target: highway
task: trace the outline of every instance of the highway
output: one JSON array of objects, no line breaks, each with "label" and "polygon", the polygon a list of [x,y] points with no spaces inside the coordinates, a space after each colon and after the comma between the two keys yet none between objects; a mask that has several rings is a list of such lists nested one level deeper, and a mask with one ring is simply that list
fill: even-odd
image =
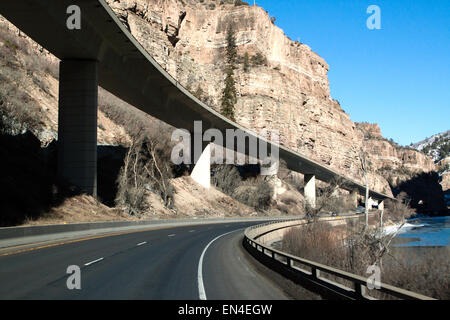
[{"label": "highway", "polygon": [[[255,299],[260,300],[279,300],[288,298],[276,285],[256,271],[248,259],[252,259],[242,248],[243,229],[258,222],[211,224],[168,228],[102,237],[73,242],[16,253],[0,254],[0,299],[120,299],[197,300],[201,298],[211,300]],[[81,289],[68,290],[66,283],[69,276],[66,272],[68,265],[78,265],[81,269]]]}]

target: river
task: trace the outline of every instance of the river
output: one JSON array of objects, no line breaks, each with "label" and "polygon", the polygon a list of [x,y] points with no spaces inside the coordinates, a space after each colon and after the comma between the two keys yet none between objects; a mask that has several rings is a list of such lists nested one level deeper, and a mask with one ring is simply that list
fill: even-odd
[{"label": "river", "polygon": [[423,216],[411,219],[408,219],[404,226],[400,230],[394,242],[394,247],[435,247],[450,246],[450,217],[430,217]]}]

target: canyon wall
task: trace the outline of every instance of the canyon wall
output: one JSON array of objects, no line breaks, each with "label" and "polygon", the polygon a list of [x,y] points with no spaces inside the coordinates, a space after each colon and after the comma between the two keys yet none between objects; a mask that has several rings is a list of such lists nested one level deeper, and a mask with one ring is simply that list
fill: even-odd
[{"label": "canyon wall", "polygon": [[[190,90],[213,108],[220,112],[220,100],[225,78],[224,67],[227,26],[232,23],[235,32],[240,60],[235,71],[236,88],[238,97],[235,114],[238,123],[257,132],[262,129],[278,129],[281,144],[301,153],[363,183],[360,161],[361,152],[365,150],[368,154],[371,188],[390,194],[389,182],[394,185],[406,179],[416,172],[437,170],[433,161],[421,153],[409,148],[403,148],[383,138],[378,125],[353,122],[337,101],[331,98],[327,74],[329,69],[328,64],[305,44],[291,40],[271,21],[271,17],[263,8],[244,5],[236,6],[227,0],[106,0],[119,18],[156,61],[184,86]],[[1,74],[11,83],[15,83],[26,92],[27,99],[33,102],[28,108],[40,115],[44,129],[34,132],[46,145],[57,137],[57,60],[4,19],[0,18],[2,28],[14,30],[21,42],[25,41],[37,60],[48,59],[52,76],[38,70],[26,84],[23,79],[11,79],[18,74],[16,66],[5,65]],[[112,122],[100,110],[99,115],[99,144],[114,144],[128,139],[123,129]],[[252,64],[247,73],[243,69],[242,58],[246,52],[252,62],[257,53],[263,58]],[[30,63],[20,57],[31,59],[32,55],[23,55],[18,58],[18,64]],[[40,90],[36,82],[42,84],[47,90]]]},{"label": "canyon wall", "polygon": [[236,6],[228,1],[148,0],[107,0],[120,19],[143,46],[171,75],[192,92],[200,92],[202,99],[219,112],[221,93],[225,76],[224,67],[227,26],[231,23],[235,31],[238,54],[242,58],[246,52],[251,58],[259,53],[267,60],[251,66],[249,71],[244,72],[241,63],[235,71],[236,88],[238,95],[235,113],[237,122],[245,127],[258,131],[265,128],[278,130],[281,144],[333,168],[362,182],[360,159],[361,149],[369,153],[370,179],[371,187],[382,192],[390,193],[386,172],[402,169],[412,172],[436,170],[433,161],[415,150],[400,147],[382,137],[378,125],[353,123],[350,117],[330,95],[327,73],[329,69],[328,64],[305,44],[290,40],[271,20],[264,8],[244,5]]}]

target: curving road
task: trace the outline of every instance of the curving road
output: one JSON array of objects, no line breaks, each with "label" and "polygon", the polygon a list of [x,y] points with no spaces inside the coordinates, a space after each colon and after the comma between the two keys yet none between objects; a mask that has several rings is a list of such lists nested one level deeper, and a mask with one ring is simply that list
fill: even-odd
[{"label": "curving road", "polygon": [[[275,300],[288,298],[276,285],[255,271],[241,245],[243,228],[256,222],[189,226],[137,232],[67,243],[51,247],[0,256],[0,299],[178,299],[189,300],[206,299],[262,299]],[[81,269],[81,290],[68,290],[66,284],[69,275],[65,272],[69,265],[78,265]]]}]

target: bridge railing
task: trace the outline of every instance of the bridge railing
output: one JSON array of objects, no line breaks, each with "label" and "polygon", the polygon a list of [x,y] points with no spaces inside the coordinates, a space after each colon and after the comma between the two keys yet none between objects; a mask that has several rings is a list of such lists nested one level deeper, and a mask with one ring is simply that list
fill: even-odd
[{"label": "bridge railing", "polygon": [[[382,283],[376,283],[378,288],[369,290],[367,278],[315,262],[286,253],[271,247],[261,241],[264,236],[272,232],[286,228],[304,225],[309,222],[304,219],[295,219],[291,220],[275,221],[249,227],[245,230],[243,243],[245,248],[258,260],[275,271],[283,275],[297,283],[317,292],[323,296],[335,299],[368,300],[377,300],[371,293],[374,292],[383,293],[387,295],[398,299],[415,300],[434,300],[434,299],[420,294]],[[330,275],[334,277],[335,281],[330,279]],[[329,218],[325,220],[337,220]],[[354,216],[347,218],[354,218]]]}]

